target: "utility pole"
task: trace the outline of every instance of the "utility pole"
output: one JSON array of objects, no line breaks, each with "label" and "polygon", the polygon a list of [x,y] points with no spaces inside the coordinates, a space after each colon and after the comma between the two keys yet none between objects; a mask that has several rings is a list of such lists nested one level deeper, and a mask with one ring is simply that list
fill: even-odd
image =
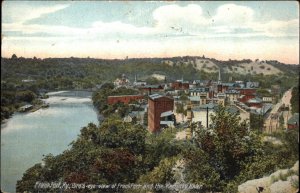
[{"label": "utility pole", "polygon": [[208,128],[208,106],[206,109],[206,128]]}]

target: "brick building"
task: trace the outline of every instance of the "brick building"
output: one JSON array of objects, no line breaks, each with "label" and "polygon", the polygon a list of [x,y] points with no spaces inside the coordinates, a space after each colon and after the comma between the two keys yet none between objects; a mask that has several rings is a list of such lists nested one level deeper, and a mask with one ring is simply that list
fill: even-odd
[{"label": "brick building", "polygon": [[174,105],[174,99],[166,96],[164,96],[157,94],[152,94],[154,95],[150,95],[148,101],[148,130],[152,132],[156,132],[160,130],[160,125],[161,117],[162,113],[164,113],[168,111],[173,111]]},{"label": "brick building", "polygon": [[118,102],[127,104],[133,101],[136,101],[144,99],[144,96],[142,95],[122,95],[118,96],[108,96],[107,100],[108,104],[112,105],[113,104],[118,103]]},{"label": "brick building", "polygon": [[187,81],[176,81],[171,84],[171,88],[173,88],[175,90],[188,90],[189,88],[189,82]]},{"label": "brick building", "polygon": [[246,96],[250,95],[254,95],[255,97],[256,93],[256,89],[252,88],[239,88],[236,90],[239,90],[241,95],[246,95]]}]

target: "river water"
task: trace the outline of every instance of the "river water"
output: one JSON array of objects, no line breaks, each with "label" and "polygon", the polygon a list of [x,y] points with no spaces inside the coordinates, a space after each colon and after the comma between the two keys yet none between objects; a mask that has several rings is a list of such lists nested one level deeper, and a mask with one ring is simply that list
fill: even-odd
[{"label": "river water", "polygon": [[85,92],[62,91],[56,92],[48,93],[50,97],[44,101],[49,104],[49,107],[44,109],[40,109],[34,112],[22,113],[16,113],[3,125],[1,125],[1,190],[7,192],[16,192],[16,182],[22,178],[24,172],[35,164],[40,163],[44,155],[50,154],[58,155],[68,148],[70,143],[77,138],[80,133],[80,129],[91,122],[98,124],[97,115],[93,108],[91,100],[91,93]]}]

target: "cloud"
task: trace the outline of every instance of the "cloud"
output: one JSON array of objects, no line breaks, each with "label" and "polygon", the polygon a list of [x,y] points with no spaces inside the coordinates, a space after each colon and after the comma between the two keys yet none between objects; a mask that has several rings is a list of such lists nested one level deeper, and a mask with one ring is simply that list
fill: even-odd
[{"label": "cloud", "polygon": [[251,8],[245,6],[241,6],[233,4],[226,4],[217,8],[217,10],[216,14],[213,18],[214,21],[216,25],[225,25],[238,27],[243,26],[253,20],[254,12]]},{"label": "cloud", "polygon": [[[155,25],[138,27],[137,25],[127,23],[120,21],[105,22],[105,21],[95,21],[88,27],[71,27],[59,25],[35,24],[31,24],[27,21],[67,8],[69,5],[45,6],[32,9],[27,7],[24,11],[19,13],[25,14],[24,18],[18,14],[12,15],[10,19],[2,23],[3,35],[3,47],[2,52],[9,56],[13,53],[18,53],[18,55],[26,55],[43,57],[52,56],[64,57],[65,56],[98,57],[101,52],[101,57],[110,58],[118,58],[129,55],[148,57],[154,56],[195,55],[207,52],[214,53],[223,53],[224,57],[229,55],[233,56],[235,52],[251,53],[255,58],[255,53],[260,56],[276,53],[283,53],[284,48],[290,52],[297,55],[299,44],[295,43],[291,40],[287,43],[294,45],[289,47],[282,43],[278,43],[276,37],[299,37],[299,19],[287,20],[271,20],[267,21],[256,17],[256,10],[251,9],[250,7],[237,5],[231,3],[220,6],[216,8],[215,13],[211,13],[209,17],[200,5],[192,4],[185,6],[181,6],[174,4],[157,7],[152,13],[152,17]],[[252,37],[260,37],[259,41],[254,43],[249,41],[245,44],[245,39]],[[256,47],[260,41],[262,41],[260,50]],[[30,10],[34,12],[28,15],[26,15]],[[267,45],[269,49],[261,49]],[[293,58],[286,54],[285,58]],[[273,41],[268,42],[264,39],[270,39]],[[237,42],[235,38],[241,38]],[[214,40],[218,37],[218,41]],[[8,13],[6,10],[6,17]]]},{"label": "cloud", "polygon": [[[62,4],[47,6],[37,6],[33,7],[28,5],[21,2],[9,2],[11,3],[4,2],[3,8],[3,17],[11,21],[11,23],[23,23],[27,21],[41,17],[41,16],[56,12],[63,9],[67,8],[70,4]],[[19,3],[17,4],[13,5],[15,4],[13,3]]]},{"label": "cloud", "polygon": [[[201,6],[194,4],[190,4],[186,6],[181,6],[173,4],[159,7],[153,11],[153,18],[155,21],[155,25],[150,27],[138,27],[132,24],[128,24],[120,21],[107,22],[101,21],[96,21],[87,28],[78,28],[65,26],[61,26],[36,24],[27,24],[23,22],[69,7],[66,5],[58,5],[46,7],[39,7],[31,12],[29,8],[25,6],[20,6],[26,9],[22,11],[26,16],[22,17],[18,14],[14,13],[11,17],[18,22],[7,23],[3,23],[3,32],[20,32],[24,34],[36,34],[41,33],[50,34],[53,36],[63,36],[93,38],[101,36],[135,37],[141,36],[146,37],[152,37],[156,35],[180,36],[199,36],[200,38],[223,37],[243,37],[264,36],[269,37],[298,36],[299,28],[298,19],[284,21],[272,20],[266,23],[254,20],[255,11],[247,6],[241,6],[233,4],[228,4],[222,5],[217,8],[216,13],[209,18],[204,16]],[[17,6],[19,10],[21,8]]]},{"label": "cloud", "polygon": [[192,4],[186,5],[188,6],[183,7],[176,5],[170,5],[162,6],[153,11],[153,17],[155,21],[156,19],[156,27],[160,29],[170,29],[170,27],[179,28],[185,28],[190,27],[188,28],[193,28],[193,26],[201,26],[209,24],[209,20],[203,16],[203,12],[201,7],[198,5]]},{"label": "cloud", "polygon": [[248,25],[250,26],[254,29],[264,32],[264,35],[270,37],[282,37],[293,36],[298,37],[299,35],[299,19],[295,19],[291,20],[285,21],[272,20],[268,22],[264,23],[254,22]]}]

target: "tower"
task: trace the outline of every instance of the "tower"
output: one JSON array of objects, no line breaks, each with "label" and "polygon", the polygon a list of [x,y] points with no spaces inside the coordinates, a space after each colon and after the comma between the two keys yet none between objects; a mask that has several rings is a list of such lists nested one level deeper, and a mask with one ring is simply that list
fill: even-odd
[{"label": "tower", "polygon": [[218,84],[221,84],[221,69],[219,68],[218,80]]}]

